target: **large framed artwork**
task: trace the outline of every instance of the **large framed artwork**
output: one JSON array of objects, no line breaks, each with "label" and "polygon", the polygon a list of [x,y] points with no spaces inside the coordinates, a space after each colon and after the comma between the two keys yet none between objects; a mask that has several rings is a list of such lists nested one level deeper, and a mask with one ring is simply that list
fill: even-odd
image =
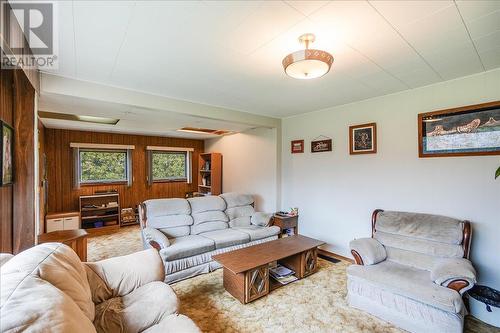
[{"label": "large framed artwork", "polygon": [[426,157],[462,156],[485,155],[500,155],[500,101],[492,102],[419,114],[418,119],[419,145],[419,157]]},{"label": "large framed artwork", "polygon": [[14,133],[12,127],[0,120],[0,150],[1,154],[0,161],[0,186],[10,185],[14,182],[13,147]]},{"label": "large framed artwork", "polygon": [[349,128],[349,147],[351,155],[358,154],[372,154],[377,152],[377,138],[376,123],[369,123],[365,124],[351,126]]}]

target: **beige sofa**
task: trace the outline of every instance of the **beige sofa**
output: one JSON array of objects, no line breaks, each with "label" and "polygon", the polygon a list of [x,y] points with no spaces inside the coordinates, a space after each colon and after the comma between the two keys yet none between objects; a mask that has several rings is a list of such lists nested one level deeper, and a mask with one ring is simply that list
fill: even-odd
[{"label": "beige sofa", "polygon": [[0,257],[2,265],[0,269],[1,296],[0,309],[0,332],[59,332],[63,333],[98,332],[200,332],[196,325],[187,317],[177,314],[178,302],[175,293],[167,284],[163,283],[164,271],[161,259],[155,250],[148,250],[93,263],[82,263],[74,251],[67,246],[59,243],[47,243],[29,249],[15,256],[4,255]]},{"label": "beige sofa", "polygon": [[277,239],[280,231],[279,227],[269,225],[272,214],[255,212],[253,205],[254,201],[251,195],[232,193],[226,193],[219,196],[209,196],[184,199],[160,199],[148,200],[141,204],[139,214],[141,223],[143,240],[145,248],[156,248],[162,257],[165,267],[165,282],[171,283],[200,274],[210,272],[222,266],[211,259],[213,255]]},{"label": "beige sofa", "polygon": [[442,216],[377,210],[373,213],[372,224],[372,238],[356,239],[349,244],[357,265],[350,265],[347,270],[348,280],[348,301],[351,306],[368,312],[410,332],[462,332],[466,311],[462,298],[463,293],[472,287],[476,281],[476,272],[468,259],[471,235],[470,223]]}]

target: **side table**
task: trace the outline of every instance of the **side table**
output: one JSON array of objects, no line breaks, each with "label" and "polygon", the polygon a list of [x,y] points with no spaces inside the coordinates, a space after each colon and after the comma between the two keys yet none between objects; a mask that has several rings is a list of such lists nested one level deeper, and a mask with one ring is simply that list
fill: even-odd
[{"label": "side table", "polygon": [[284,228],[285,229],[293,229],[294,235],[298,235],[298,216],[299,215],[290,217],[286,216],[280,216],[275,214],[273,217],[272,225],[279,226],[281,230],[279,237],[280,238],[282,237]]},{"label": "side table", "polygon": [[83,229],[77,229],[73,230],[63,230],[55,231],[39,235],[38,238],[38,244],[53,242],[56,242],[65,244],[72,248],[77,254],[82,262],[87,261],[87,239],[88,233]]}]

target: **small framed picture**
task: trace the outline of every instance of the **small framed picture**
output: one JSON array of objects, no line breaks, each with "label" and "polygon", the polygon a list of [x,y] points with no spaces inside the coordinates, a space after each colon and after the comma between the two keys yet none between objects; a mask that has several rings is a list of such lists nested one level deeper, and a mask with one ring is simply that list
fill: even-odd
[{"label": "small framed picture", "polygon": [[0,150],[1,154],[0,163],[0,186],[12,185],[14,180],[14,173],[13,148],[14,134],[13,129],[9,125],[2,121],[0,121]]},{"label": "small framed picture", "polygon": [[377,142],[376,123],[369,123],[349,127],[349,140],[350,154],[369,154],[377,152]]},{"label": "small framed picture", "polygon": [[292,154],[299,153],[303,153],[304,151],[304,140],[295,140],[291,141],[291,152]]}]

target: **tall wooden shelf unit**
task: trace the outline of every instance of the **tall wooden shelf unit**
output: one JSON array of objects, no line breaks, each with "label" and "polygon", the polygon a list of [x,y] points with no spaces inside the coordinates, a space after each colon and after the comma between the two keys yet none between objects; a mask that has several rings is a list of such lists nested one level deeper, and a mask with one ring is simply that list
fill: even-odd
[{"label": "tall wooden shelf unit", "polygon": [[[81,226],[90,234],[101,234],[111,232],[120,228],[120,207],[119,194],[111,193],[113,194],[100,194],[84,196],[80,196],[79,201],[80,201],[80,205]],[[110,202],[115,202],[117,205],[109,205]]]},{"label": "tall wooden shelf unit", "polygon": [[198,188],[198,192],[208,195],[218,195],[222,193],[222,154],[218,153],[203,153],[199,155],[199,167]]}]

